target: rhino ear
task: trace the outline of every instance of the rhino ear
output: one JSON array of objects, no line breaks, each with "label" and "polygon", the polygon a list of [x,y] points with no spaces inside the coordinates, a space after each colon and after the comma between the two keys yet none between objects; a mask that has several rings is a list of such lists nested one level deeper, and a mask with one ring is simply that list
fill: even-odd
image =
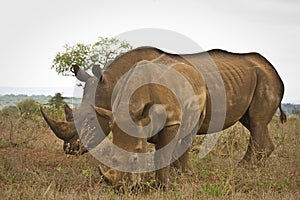
[{"label": "rhino ear", "polygon": [[102,75],[102,71],[100,67],[100,65],[94,65],[92,69],[93,74],[99,79],[101,79]]},{"label": "rhino ear", "polygon": [[90,78],[92,77],[89,74],[83,70],[77,65],[72,65],[71,71],[74,73],[77,79],[83,82],[85,82]]},{"label": "rhino ear", "polygon": [[113,119],[112,111],[102,108],[98,107],[94,107],[95,110],[98,115],[100,115],[100,116],[112,121]]},{"label": "rhino ear", "polygon": [[67,105],[69,104],[65,104],[64,106],[64,110],[66,119],[66,121],[70,122],[74,120],[73,116],[73,112],[71,108]]}]

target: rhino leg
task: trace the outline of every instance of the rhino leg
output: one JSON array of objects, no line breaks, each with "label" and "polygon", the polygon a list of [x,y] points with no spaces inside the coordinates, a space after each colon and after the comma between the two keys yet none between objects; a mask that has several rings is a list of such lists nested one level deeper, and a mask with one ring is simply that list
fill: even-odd
[{"label": "rhino leg", "polygon": [[[167,127],[162,130],[158,133],[158,137],[155,146],[156,151],[155,156],[155,164],[158,169],[156,172],[156,180],[158,184],[159,187],[164,187],[162,188],[168,187],[171,185],[169,181],[169,173],[170,165],[175,146],[171,146],[170,144],[167,148],[165,146],[170,143],[176,134],[179,126],[178,125],[174,125],[174,126]],[[165,148],[163,150],[159,151],[159,150],[163,148]],[[160,166],[166,166],[161,168]]]},{"label": "rhino leg", "polygon": [[[189,147],[185,153],[177,160],[171,165],[175,167],[175,168],[180,169],[182,173],[189,174],[191,173],[191,169],[189,165],[189,153],[190,147]],[[184,142],[186,144],[190,144],[189,146],[191,146],[193,142],[194,138],[189,135],[181,142]],[[201,126],[203,122],[205,118],[205,116],[206,110],[204,109],[203,108],[200,118],[199,123]],[[194,128],[199,128],[197,127],[196,127]],[[203,106],[205,106],[204,104]]]},{"label": "rhino leg", "polygon": [[250,132],[250,137],[249,142],[246,153],[242,161],[241,160],[241,164],[246,163],[253,163],[255,164],[259,162],[259,161],[263,161],[271,154],[275,147],[272,141],[268,132],[268,126],[267,128],[268,123],[264,122],[256,122],[258,121],[253,122],[253,120],[243,118],[241,122]]},{"label": "rhino leg", "polygon": [[180,170],[181,173],[189,173],[190,171],[190,167],[188,163],[189,159],[189,153],[190,147],[180,158],[173,163],[172,162],[172,166]]}]

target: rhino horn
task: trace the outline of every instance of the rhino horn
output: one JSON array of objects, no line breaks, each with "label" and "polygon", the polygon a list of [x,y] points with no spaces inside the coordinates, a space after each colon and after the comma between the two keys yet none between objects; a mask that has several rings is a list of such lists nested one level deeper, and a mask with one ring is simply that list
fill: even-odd
[{"label": "rhino horn", "polygon": [[75,135],[75,131],[71,131],[75,129],[75,125],[74,122],[69,122],[57,121],[50,118],[46,115],[42,107],[40,107],[40,112],[41,110],[42,115],[45,120],[57,137],[65,141],[69,140],[71,138]]},{"label": "rhino horn", "polygon": [[97,114],[109,120],[112,120],[113,118],[112,111],[102,108],[98,107],[95,106],[94,108]]},{"label": "rhino horn", "polygon": [[102,71],[100,67],[100,65],[94,65],[92,69],[93,74],[99,79],[101,79],[102,75]]},{"label": "rhino horn", "polygon": [[71,70],[75,75],[77,79],[83,82],[85,82],[90,78],[92,77],[89,74],[83,70],[77,65],[73,65],[71,69]]},{"label": "rhino horn", "polygon": [[73,116],[73,112],[71,108],[67,105],[69,104],[65,104],[64,106],[64,110],[66,119],[66,121],[71,122],[74,120]]}]

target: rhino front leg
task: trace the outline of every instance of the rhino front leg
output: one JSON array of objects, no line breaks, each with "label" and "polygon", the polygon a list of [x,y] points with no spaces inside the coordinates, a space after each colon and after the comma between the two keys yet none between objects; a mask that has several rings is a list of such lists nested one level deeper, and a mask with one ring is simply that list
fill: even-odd
[{"label": "rhino front leg", "polygon": [[191,169],[188,163],[189,159],[189,152],[190,148],[188,148],[188,150],[177,160],[171,165],[178,169],[179,169],[181,173],[190,173]]},{"label": "rhino front leg", "polygon": [[169,173],[170,165],[172,160],[172,156],[174,151],[175,145],[168,145],[172,140],[176,134],[179,126],[175,124],[175,126],[166,127],[158,133],[158,137],[155,146],[156,151],[155,156],[156,175],[156,180],[158,184],[159,188],[160,187],[166,188],[171,186],[172,185],[169,180]]}]

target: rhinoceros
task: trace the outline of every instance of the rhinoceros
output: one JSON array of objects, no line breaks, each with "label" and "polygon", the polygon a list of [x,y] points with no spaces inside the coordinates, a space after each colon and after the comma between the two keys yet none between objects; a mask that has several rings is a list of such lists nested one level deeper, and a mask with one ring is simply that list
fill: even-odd
[{"label": "rhinoceros", "polygon": [[[158,183],[163,185],[168,183],[169,173],[169,163],[178,161],[180,168],[185,171],[188,167],[188,149],[192,142],[194,134],[206,134],[221,131],[233,125],[238,121],[250,131],[250,137],[248,147],[242,162],[258,161],[268,157],[274,149],[274,145],[269,135],[267,127],[278,107],[280,111],[280,119],[282,123],[286,121],[286,116],[281,106],[284,90],[284,85],[277,72],[269,61],[258,53],[249,53],[239,54],[217,49],[195,54],[185,55],[171,54],[152,47],[142,47],[130,51],[118,57],[102,70],[97,65],[92,69],[94,77],[74,65],[73,70],[78,79],[85,82],[83,100],[74,117],[76,122],[59,122],[51,119],[43,112],[43,116],[53,131],[68,147],[67,153],[79,152],[81,154],[92,149],[104,139],[111,131],[113,136],[113,144],[122,149],[132,153],[132,158],[128,157],[126,159],[116,154],[111,157],[116,166],[102,172],[109,182],[116,184],[125,179],[136,183],[136,173],[125,172],[118,170],[118,166],[140,163],[136,154],[147,152],[147,142],[154,143],[156,151],[155,160],[156,165],[163,163],[156,171],[156,179]],[[147,132],[140,128],[123,128],[127,121],[138,127],[148,127]],[[159,152],[176,138],[178,131],[180,135],[168,151]],[[175,149],[180,148],[184,150],[179,153]],[[193,94],[184,92],[189,89]],[[163,81],[161,86],[157,80]],[[98,123],[102,129],[96,128]],[[133,90],[132,87],[137,89],[133,92],[128,92]],[[187,115],[182,110],[188,110]],[[181,148],[184,143],[187,148]],[[137,82],[142,86],[136,87]],[[218,99],[221,99],[220,104],[218,106]]]}]

